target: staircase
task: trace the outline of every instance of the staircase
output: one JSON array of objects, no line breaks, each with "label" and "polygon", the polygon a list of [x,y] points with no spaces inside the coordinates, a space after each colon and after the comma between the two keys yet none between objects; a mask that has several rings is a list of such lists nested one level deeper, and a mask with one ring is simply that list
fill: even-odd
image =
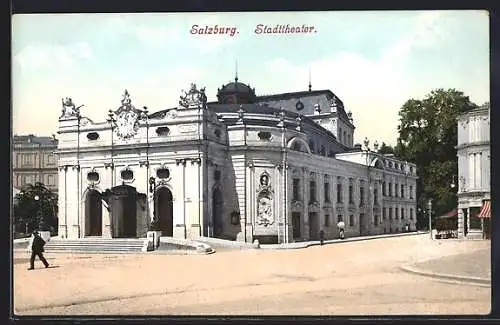
[{"label": "staircase", "polygon": [[113,239],[93,238],[83,238],[81,239],[68,240],[66,239],[51,239],[45,246],[45,252],[83,252],[106,253],[117,253],[140,252],[145,252],[153,249],[147,245],[147,239],[139,239],[117,238]]}]

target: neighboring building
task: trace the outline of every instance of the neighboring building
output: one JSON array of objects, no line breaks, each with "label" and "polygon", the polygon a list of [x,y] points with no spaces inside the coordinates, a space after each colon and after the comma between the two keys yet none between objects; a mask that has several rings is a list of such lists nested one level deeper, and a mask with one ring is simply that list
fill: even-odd
[{"label": "neighboring building", "polygon": [[33,135],[14,135],[13,140],[13,152],[12,157],[13,187],[21,189],[27,184],[33,184],[37,182],[41,182],[48,188],[57,192],[58,182],[57,157],[54,153],[57,148],[58,142],[54,137],[40,137]]},{"label": "neighboring building", "polygon": [[198,90],[194,84],[181,97],[178,107],[151,113],[134,108],[126,90],[119,107],[110,113],[106,122],[94,122],[80,114],[70,98],[63,100],[63,111],[59,121],[59,237],[76,238],[91,236],[114,237],[145,237],[151,221],[156,220],[164,236],[187,238],[206,236],[251,242],[257,238],[262,242],[291,242],[318,238],[320,230],[324,230],[326,238],[338,238],[337,222],[342,219],[346,225],[346,236],[402,232],[408,225],[410,230],[416,230],[416,165],[367,150],[369,143],[366,139],[364,150],[359,145],[353,146],[354,126],[351,113],[346,113],[342,101],[329,90],[297,92],[258,97],[253,89],[236,79],[218,90],[216,102],[207,103],[204,89]]},{"label": "neighboring building", "polygon": [[489,234],[491,213],[489,213],[490,199],[490,107],[488,103],[480,107],[462,114],[457,118],[458,122],[458,141],[457,145],[458,167],[458,227],[459,237],[481,238],[483,228]]}]

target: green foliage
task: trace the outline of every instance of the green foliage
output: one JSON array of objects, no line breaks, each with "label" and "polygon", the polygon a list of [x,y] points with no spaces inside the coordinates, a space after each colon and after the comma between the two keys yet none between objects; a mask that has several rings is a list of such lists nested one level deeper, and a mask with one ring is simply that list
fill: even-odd
[{"label": "green foliage", "polygon": [[389,145],[385,144],[383,141],[378,151],[378,153],[383,154],[395,154],[394,148],[393,148]]},{"label": "green foliage", "polygon": [[[29,232],[39,228],[43,220],[48,227],[57,230],[57,206],[58,198],[56,194],[44,186],[44,184],[38,182],[38,183],[26,185],[21,192],[17,196],[17,203],[14,207],[14,228],[16,232],[25,232],[27,227]],[[37,195],[39,200],[34,200]]]},{"label": "green foliage", "polygon": [[[450,187],[453,175],[457,175],[457,160],[455,147],[457,143],[457,115],[478,106],[473,103],[461,92],[454,89],[437,89],[430,92],[423,100],[415,99],[409,99],[401,108],[399,113],[400,119],[398,143],[394,149],[396,156],[404,160],[412,161],[417,164],[419,175],[417,187],[418,206],[426,208],[429,199],[433,200],[433,215],[440,215],[456,207],[457,199],[455,190]],[[421,215],[421,219],[426,217]],[[421,224],[423,220],[419,220]]]}]

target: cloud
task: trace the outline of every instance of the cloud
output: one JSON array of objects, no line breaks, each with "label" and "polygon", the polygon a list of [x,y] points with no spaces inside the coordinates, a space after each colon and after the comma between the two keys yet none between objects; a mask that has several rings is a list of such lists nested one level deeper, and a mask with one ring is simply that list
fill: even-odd
[{"label": "cloud", "polygon": [[392,45],[383,53],[383,62],[386,64],[391,64],[393,65],[403,60],[416,48],[422,48],[431,47],[439,43],[445,38],[444,29],[439,23],[446,17],[445,13],[441,11],[432,11],[428,12],[422,12],[415,18],[412,30],[407,34]]},{"label": "cloud", "polygon": [[90,60],[93,56],[93,52],[91,47],[86,42],[79,42],[74,44],[64,45],[27,45],[18,53],[14,55],[14,61],[20,66],[22,70],[29,69],[46,69],[50,68],[65,69],[74,66],[79,60]]},{"label": "cloud", "polygon": [[139,26],[135,28],[134,33],[135,37],[141,42],[146,44],[149,46],[162,45],[166,45],[171,46],[170,42],[176,42],[180,40],[180,31],[178,28],[156,27],[143,26]]}]

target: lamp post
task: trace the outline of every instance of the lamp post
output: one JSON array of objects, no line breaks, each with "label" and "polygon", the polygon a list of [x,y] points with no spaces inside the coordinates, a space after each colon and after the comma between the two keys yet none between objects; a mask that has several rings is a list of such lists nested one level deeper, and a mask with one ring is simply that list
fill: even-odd
[{"label": "lamp post", "polygon": [[158,230],[158,221],[156,215],[156,181],[155,177],[150,177],[149,180],[149,190],[153,195],[153,219],[151,222],[151,230]]},{"label": "lamp post", "polygon": [[456,183],[456,177],[458,176],[454,175],[452,177],[452,181],[450,185],[450,186],[453,190],[455,188],[457,184]]},{"label": "lamp post", "polygon": [[36,202],[38,213],[36,214],[40,215],[39,226],[39,230],[41,231],[46,230],[45,228],[45,224],[44,215],[41,206],[40,196],[36,195],[35,194],[34,199]]},{"label": "lamp post", "polygon": [[429,200],[428,203],[429,224],[429,228],[430,238],[433,239],[432,232],[432,221],[431,216],[432,218],[432,200]]}]

